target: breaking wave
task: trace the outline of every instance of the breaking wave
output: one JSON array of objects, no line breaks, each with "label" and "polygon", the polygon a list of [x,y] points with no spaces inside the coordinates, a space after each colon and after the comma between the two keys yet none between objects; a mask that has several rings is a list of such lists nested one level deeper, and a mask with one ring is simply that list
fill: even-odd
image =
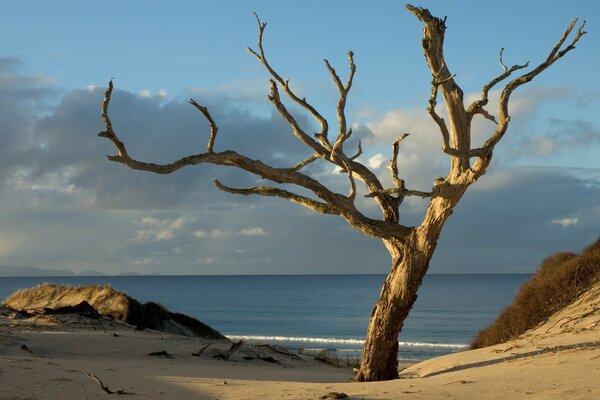
[{"label": "breaking wave", "polygon": [[[318,337],[297,337],[275,336],[267,336],[225,335],[232,340],[244,340],[258,342],[275,342],[298,343],[316,343],[326,345],[337,345],[362,346],[365,341],[361,339],[320,338]],[[402,348],[434,348],[457,349],[463,349],[467,347],[467,344],[444,343],[420,342],[415,342],[399,341],[399,346]]]}]

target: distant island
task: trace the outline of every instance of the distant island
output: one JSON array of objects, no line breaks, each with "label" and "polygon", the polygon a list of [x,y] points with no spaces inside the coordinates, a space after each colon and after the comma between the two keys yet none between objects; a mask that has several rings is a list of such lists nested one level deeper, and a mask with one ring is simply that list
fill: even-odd
[{"label": "distant island", "polygon": [[[69,269],[52,269],[23,266],[0,266],[0,277],[64,277],[87,276],[107,276],[107,274],[94,270],[88,270],[80,272],[75,272]],[[157,273],[143,274],[136,272],[127,272],[129,271],[116,274],[116,275],[121,276],[155,275],[161,275]]]}]

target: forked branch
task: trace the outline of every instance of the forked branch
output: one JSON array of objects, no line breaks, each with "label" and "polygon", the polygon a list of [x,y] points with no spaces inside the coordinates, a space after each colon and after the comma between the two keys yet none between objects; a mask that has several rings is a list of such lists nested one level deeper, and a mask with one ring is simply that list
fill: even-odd
[{"label": "forked branch", "polygon": [[584,29],[586,21],[581,24],[570,43],[563,48],[565,42],[577,24],[578,19],[574,19],[550,52],[546,59],[529,72],[519,76],[508,83],[501,92],[499,100],[499,122],[497,128],[489,139],[484,143],[483,147],[488,154],[502,138],[507,130],[510,119],[508,108],[508,102],[513,91],[522,85],[531,81],[555,62],[569,52],[574,49],[577,42],[587,33]]},{"label": "forked branch", "polygon": [[321,131],[318,135],[323,146],[330,147],[330,146],[327,140],[328,130],[328,122],[316,109],[303,98],[298,97],[291,89],[289,85],[289,80],[284,80],[271,66],[266,57],[263,45],[263,34],[267,24],[262,22],[256,13],[254,13],[258,24],[258,40],[257,44],[258,48],[258,52],[249,47],[248,46],[247,51],[256,57],[266,69],[269,73],[282,87],[290,99],[309,112],[313,117],[321,126]]},{"label": "forked branch", "polygon": [[349,77],[347,83],[344,85],[333,67],[332,67],[327,59],[324,60],[326,66],[329,71],[332,78],[338,89],[340,95],[337,106],[337,116],[339,129],[337,138],[332,149],[330,158],[334,160],[339,153],[343,153],[342,147],[344,142],[345,141],[350,138],[352,131],[347,129],[347,123],[345,113],[345,108],[348,94],[351,88],[356,70],[356,66],[353,59],[354,53],[351,51],[348,52],[349,68]]},{"label": "forked branch", "polygon": [[483,86],[481,98],[475,101],[468,107],[467,112],[471,120],[475,115],[479,114],[492,121],[497,124],[496,118],[489,114],[484,108],[488,103],[490,90],[496,85],[510,76],[515,71],[529,67],[529,62],[521,65],[514,65],[509,68],[504,64],[503,57],[504,48],[501,48],[499,54],[499,62],[503,70],[503,73],[493,79],[487,84]]}]

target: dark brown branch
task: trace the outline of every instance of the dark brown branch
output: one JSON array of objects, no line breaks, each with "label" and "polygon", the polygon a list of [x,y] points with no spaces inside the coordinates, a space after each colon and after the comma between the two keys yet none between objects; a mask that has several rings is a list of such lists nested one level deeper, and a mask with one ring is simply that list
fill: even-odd
[{"label": "dark brown branch", "polygon": [[318,143],[302,130],[295,118],[294,118],[281,101],[278,88],[276,83],[274,80],[270,80],[270,84],[271,92],[268,98],[279,112],[280,114],[292,129],[293,134],[305,144],[320,154],[326,154],[326,149],[322,145]]},{"label": "dark brown branch", "polygon": [[481,98],[472,103],[467,110],[467,111],[471,120],[475,115],[479,114],[492,121],[497,124],[498,124],[495,118],[487,112],[484,108],[488,103],[489,99],[489,91],[496,85],[510,76],[515,71],[529,67],[529,62],[521,65],[514,65],[509,68],[504,65],[503,58],[503,54],[504,48],[501,48],[499,55],[499,62],[504,72],[494,79],[493,79],[487,84],[483,86]]},{"label": "dark brown branch", "polygon": [[[442,148],[445,153],[457,157],[464,157],[464,154],[453,150],[450,145],[450,132],[448,128],[444,119],[437,113],[435,109],[437,104],[437,98],[439,87],[442,83],[442,81],[439,81],[436,76],[434,76],[431,83],[432,87],[427,109],[428,112],[431,117],[438,126],[442,135],[443,142],[443,146]],[[451,75],[450,79],[453,77]]]},{"label": "dark brown branch", "polygon": [[329,214],[338,215],[341,213],[332,206],[282,189],[266,186],[261,186],[249,188],[233,188],[222,184],[219,180],[215,180],[214,183],[219,189],[229,193],[248,196],[251,195],[259,195],[269,197],[277,197],[286,199],[322,214]]},{"label": "dark brown branch", "polygon": [[243,343],[243,341],[239,341],[232,344],[232,345],[228,351],[214,355],[213,358],[219,359],[222,360],[228,360],[230,356],[234,354],[236,352],[242,347]]},{"label": "dark brown branch", "polygon": [[364,196],[370,198],[383,195],[398,195],[403,197],[408,196],[414,196],[424,198],[431,197],[433,192],[427,192],[415,190],[409,190],[404,187],[404,183],[402,180],[402,187],[396,188],[385,189],[381,191],[377,192],[372,192]]},{"label": "dark brown branch", "polygon": [[256,57],[267,70],[272,77],[282,86],[285,92],[291,100],[298,104],[310,113],[321,126],[321,131],[318,135],[318,137],[324,147],[330,147],[327,140],[328,128],[328,124],[325,118],[311,105],[307,102],[305,98],[300,98],[293,92],[289,86],[289,80],[284,80],[270,65],[266,57],[263,46],[263,34],[267,24],[260,21],[260,19],[256,13],[254,13],[259,27],[258,40],[259,53],[248,46],[247,51]]},{"label": "dark brown branch", "polygon": [[199,104],[193,99],[190,99],[189,102],[201,112],[209,122],[210,129],[210,133],[209,140],[207,146],[207,153],[213,153],[214,144],[218,130],[218,128],[212,116],[206,107]]},{"label": "dark brown branch", "polygon": [[344,161],[344,165],[348,174],[350,185],[350,192],[348,196],[348,199],[352,202],[354,202],[356,195],[356,183],[355,181],[353,172],[349,163],[350,162]]},{"label": "dark brown branch", "polygon": [[320,158],[320,155],[317,153],[315,153],[309,157],[290,169],[293,171],[298,171],[300,170],[314,161]]},{"label": "dark brown branch", "polygon": [[363,152],[362,145],[361,141],[358,141],[357,149],[357,153],[349,158],[350,161],[352,161],[358,158]]},{"label": "dark brown branch", "polygon": [[499,101],[500,120],[498,126],[492,136],[485,142],[483,147],[489,152],[492,151],[495,146],[502,138],[507,130],[510,119],[508,111],[508,102],[513,91],[522,85],[529,82],[570,51],[574,49],[576,44],[585,33],[587,32],[583,30],[585,26],[585,21],[581,24],[569,45],[562,50],[560,50],[577,23],[578,19],[574,19],[550,52],[546,60],[541,63],[531,71],[516,78],[509,82],[504,88],[501,93]]},{"label": "dark brown branch", "polygon": [[108,394],[117,394],[121,395],[126,394],[135,394],[132,392],[127,392],[121,389],[116,391],[112,391],[108,386],[104,384],[100,378],[94,374],[90,373],[86,373],[86,377],[87,376],[97,382],[102,390]]},{"label": "dark brown branch", "polygon": [[398,159],[399,146],[400,142],[410,135],[406,133],[394,141],[393,145],[392,158],[389,164],[388,163],[388,168],[391,172],[392,180],[396,187],[399,188],[403,185],[403,181],[399,178],[398,174],[397,157]]},{"label": "dark brown branch", "polygon": [[332,151],[332,159],[335,153],[342,150],[342,143],[349,138],[351,134],[351,132],[347,130],[347,123],[345,113],[345,108],[348,94],[351,88],[356,68],[353,58],[354,53],[350,50],[348,54],[350,74],[346,85],[344,85],[333,67],[332,67],[327,59],[324,60],[326,66],[329,71],[332,78],[338,89],[340,96],[337,106],[337,115],[339,130],[337,138]]},{"label": "dark brown branch", "polygon": [[122,159],[127,159],[128,155],[124,144],[119,139],[114,132],[112,127],[112,123],[108,114],[108,108],[112,94],[113,88],[112,78],[109,82],[107,90],[105,92],[104,97],[101,108],[101,117],[105,125],[106,129],[98,134],[101,137],[105,137],[112,141],[118,153],[117,156],[106,156],[112,161],[116,161],[121,162]]}]

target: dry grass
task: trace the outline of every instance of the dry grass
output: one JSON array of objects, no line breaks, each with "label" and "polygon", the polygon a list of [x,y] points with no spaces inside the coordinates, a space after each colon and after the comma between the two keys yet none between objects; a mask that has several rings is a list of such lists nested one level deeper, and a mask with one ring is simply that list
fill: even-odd
[{"label": "dry grass", "polygon": [[197,336],[214,339],[226,339],[223,335],[199,321],[184,314],[172,313],[161,305],[153,302],[142,303],[108,286],[93,285],[73,287],[45,283],[32,288],[20,290],[12,294],[4,301],[5,305],[17,310],[25,310],[49,308],[54,309],[59,307],[74,306],[86,300],[98,313],[123,321],[142,329],[152,329],[190,336]]},{"label": "dry grass", "polygon": [[109,286],[92,285],[75,287],[44,283],[29,289],[23,289],[16,292],[9,296],[4,302],[9,307],[20,310],[31,309],[54,308],[77,305],[83,301],[87,301],[91,305],[101,314],[105,315],[109,315],[116,319],[127,321],[130,303],[133,299]]},{"label": "dry grass", "polygon": [[520,289],[511,305],[502,311],[496,321],[490,326],[479,332],[471,344],[471,348],[481,348],[505,342],[514,338],[545,321],[553,314],[574,301],[587,290],[600,281],[600,239],[579,254],[569,253],[555,253],[544,260],[535,275],[528,280]]}]

